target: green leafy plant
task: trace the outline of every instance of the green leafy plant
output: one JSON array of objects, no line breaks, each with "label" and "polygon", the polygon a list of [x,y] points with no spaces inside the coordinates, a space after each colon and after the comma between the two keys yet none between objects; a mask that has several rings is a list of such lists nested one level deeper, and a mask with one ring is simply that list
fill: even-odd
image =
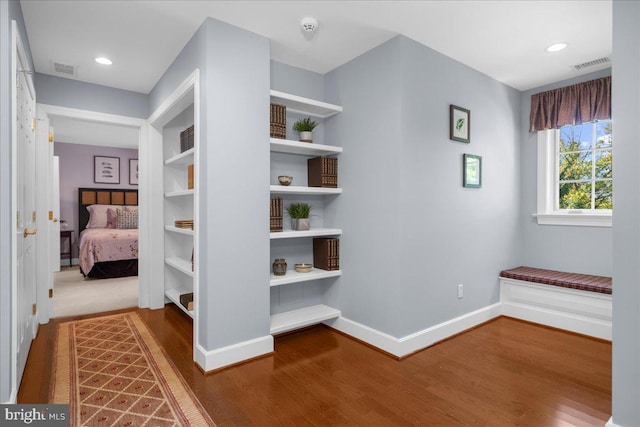
[{"label": "green leafy plant", "polygon": [[306,117],[306,118],[296,121],[293,126],[293,129],[298,132],[302,132],[306,131],[311,132],[316,127],[318,123],[315,121],[311,120],[311,117]]},{"label": "green leafy plant", "polygon": [[291,203],[286,209],[289,216],[293,219],[300,219],[309,218],[312,207],[306,203]]}]

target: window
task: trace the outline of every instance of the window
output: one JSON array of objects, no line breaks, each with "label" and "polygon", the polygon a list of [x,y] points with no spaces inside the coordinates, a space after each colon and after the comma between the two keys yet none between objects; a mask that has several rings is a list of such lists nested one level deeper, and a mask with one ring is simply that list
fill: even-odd
[{"label": "window", "polygon": [[536,216],[539,224],[599,226],[611,226],[613,176],[612,175],[612,155],[613,145],[611,120],[605,120],[538,132],[538,212]]}]

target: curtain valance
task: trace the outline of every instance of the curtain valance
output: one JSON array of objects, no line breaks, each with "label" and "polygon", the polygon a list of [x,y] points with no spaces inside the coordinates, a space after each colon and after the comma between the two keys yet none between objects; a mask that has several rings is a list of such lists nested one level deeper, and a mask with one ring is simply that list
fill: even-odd
[{"label": "curtain valance", "polygon": [[611,76],[602,78],[531,95],[530,132],[546,129],[557,128],[566,125],[574,125],[599,120],[606,120],[611,118]]}]

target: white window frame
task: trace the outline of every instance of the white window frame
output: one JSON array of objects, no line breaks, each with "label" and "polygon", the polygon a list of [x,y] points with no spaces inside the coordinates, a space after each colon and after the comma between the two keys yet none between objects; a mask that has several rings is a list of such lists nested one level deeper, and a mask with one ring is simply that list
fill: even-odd
[{"label": "white window frame", "polygon": [[558,161],[556,153],[556,146],[560,131],[556,129],[538,131],[537,136],[537,213],[533,214],[539,225],[556,225],[575,226],[612,227],[612,210],[605,210],[601,212],[592,210],[563,210],[557,209],[556,199]]}]

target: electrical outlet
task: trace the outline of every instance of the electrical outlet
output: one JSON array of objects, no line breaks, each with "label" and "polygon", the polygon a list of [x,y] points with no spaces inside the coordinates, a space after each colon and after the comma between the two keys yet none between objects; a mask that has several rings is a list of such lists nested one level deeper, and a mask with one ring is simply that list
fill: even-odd
[{"label": "electrical outlet", "polygon": [[463,284],[458,284],[457,287],[457,295],[458,299],[464,298],[463,297]]}]

